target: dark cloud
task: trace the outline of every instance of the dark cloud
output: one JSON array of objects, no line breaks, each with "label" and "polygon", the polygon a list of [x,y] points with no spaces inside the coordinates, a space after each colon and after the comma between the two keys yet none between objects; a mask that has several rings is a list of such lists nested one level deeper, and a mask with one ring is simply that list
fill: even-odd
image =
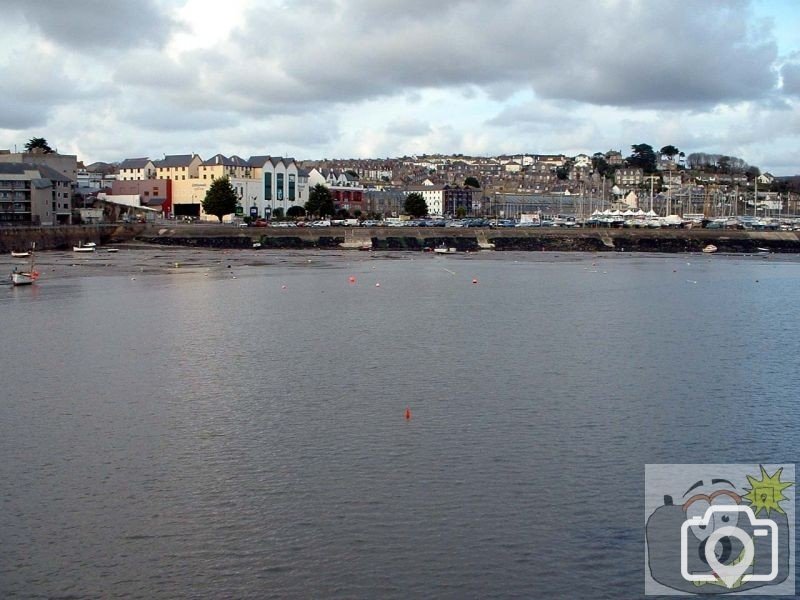
[{"label": "dark cloud", "polygon": [[20,0],[5,0],[4,5],[5,14],[20,16],[34,29],[38,30],[45,38],[63,47],[84,51],[106,49],[125,49],[150,45],[161,46],[166,40],[174,24],[168,14],[151,0],[123,1],[91,0],[54,0],[42,1]]},{"label": "dark cloud", "polygon": [[284,12],[252,10],[232,39],[263,82],[255,81],[248,86],[267,102],[283,103],[289,94],[299,102],[348,102],[401,92],[410,88],[476,85],[505,94],[521,87],[531,87],[540,97],[575,100],[591,104],[625,106],[703,106],[766,97],[774,91],[778,80],[773,66],[778,53],[768,28],[749,25],[753,18],[747,2],[712,3],[689,2],[678,5],[633,2],[593,3],[578,1],[533,3],[518,0],[492,6],[472,0],[437,5],[432,12],[428,2],[387,2],[309,3]]}]

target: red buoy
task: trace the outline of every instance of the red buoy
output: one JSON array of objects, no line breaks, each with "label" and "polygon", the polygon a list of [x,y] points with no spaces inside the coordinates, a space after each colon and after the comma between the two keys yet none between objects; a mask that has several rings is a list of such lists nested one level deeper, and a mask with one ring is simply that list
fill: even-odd
[{"label": "red buoy", "polygon": [[404,415],[406,420],[410,420],[411,418],[411,412],[409,407],[407,407],[405,411],[405,415]]}]

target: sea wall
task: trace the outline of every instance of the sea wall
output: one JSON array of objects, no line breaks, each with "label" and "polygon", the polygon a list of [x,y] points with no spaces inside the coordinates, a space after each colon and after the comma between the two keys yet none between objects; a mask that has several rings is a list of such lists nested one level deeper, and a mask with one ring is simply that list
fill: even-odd
[{"label": "sea wall", "polygon": [[100,224],[96,225],[73,225],[38,227],[0,227],[0,252],[9,252],[13,250],[26,250],[31,248],[34,242],[37,250],[68,249],[81,243],[93,242],[97,244],[116,243],[132,239],[146,229],[145,225],[139,224]]},{"label": "sea wall", "polygon": [[291,228],[258,228],[238,229],[230,226],[193,224],[162,227],[149,226],[136,239],[154,244],[230,248],[248,248],[257,242],[264,248],[285,249],[361,247],[368,246],[376,250],[421,250],[441,245],[456,248],[460,251],[474,251],[492,246],[499,251],[520,251],[663,252],[671,253],[700,251],[709,244],[715,245],[720,252],[752,253],[763,247],[773,252],[800,253],[800,237],[797,232],[761,232],[729,230],[687,229],[605,229],[515,228],[506,229],[440,228]]}]

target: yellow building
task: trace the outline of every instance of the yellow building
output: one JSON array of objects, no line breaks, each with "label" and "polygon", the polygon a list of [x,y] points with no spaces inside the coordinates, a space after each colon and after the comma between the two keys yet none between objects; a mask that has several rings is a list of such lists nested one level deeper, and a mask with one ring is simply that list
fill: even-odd
[{"label": "yellow building", "polygon": [[156,179],[166,179],[174,181],[184,181],[198,178],[199,174],[199,169],[203,162],[201,158],[197,154],[191,155],[166,155],[163,160],[158,160],[153,163],[156,170]]}]

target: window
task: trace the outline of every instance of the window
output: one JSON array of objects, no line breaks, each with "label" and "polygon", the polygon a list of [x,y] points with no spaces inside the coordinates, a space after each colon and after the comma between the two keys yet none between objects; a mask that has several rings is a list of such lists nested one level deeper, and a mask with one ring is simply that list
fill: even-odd
[{"label": "window", "polygon": [[295,174],[288,174],[288,180],[289,184],[288,195],[289,200],[293,202],[295,199]]},{"label": "window", "polygon": [[264,196],[267,201],[272,200],[272,173],[268,172],[264,172]]},{"label": "window", "polygon": [[278,173],[276,176],[276,197],[278,201],[282,201],[284,197],[284,174]]}]

